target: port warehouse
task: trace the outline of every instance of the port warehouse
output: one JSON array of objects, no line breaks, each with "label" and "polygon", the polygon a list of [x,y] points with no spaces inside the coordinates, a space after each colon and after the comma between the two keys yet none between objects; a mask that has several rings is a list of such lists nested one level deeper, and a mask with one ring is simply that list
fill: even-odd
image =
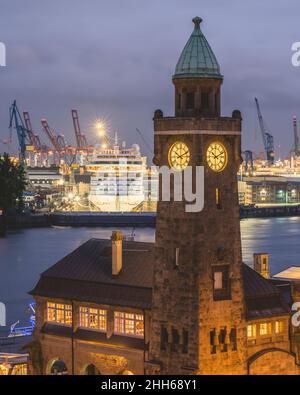
[{"label": "port warehouse", "polygon": [[273,176],[261,176],[257,177],[245,177],[239,181],[239,202],[244,205],[251,204],[291,204],[300,203],[300,178]]}]

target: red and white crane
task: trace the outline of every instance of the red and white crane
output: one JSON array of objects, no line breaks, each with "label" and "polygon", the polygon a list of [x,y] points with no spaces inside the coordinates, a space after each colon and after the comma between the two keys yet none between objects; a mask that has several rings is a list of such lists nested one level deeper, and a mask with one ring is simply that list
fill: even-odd
[{"label": "red and white crane", "polygon": [[23,112],[23,116],[25,124],[28,137],[29,137],[30,143],[34,148],[34,149],[36,152],[40,152],[42,148],[42,145],[40,139],[38,135],[34,133],[31,122],[30,117],[28,112]]},{"label": "red and white crane", "polygon": [[41,121],[42,126],[46,134],[51,142],[53,146],[55,151],[60,155],[63,154],[66,148],[66,144],[65,140],[63,136],[59,134],[57,135],[53,129],[51,129],[49,125],[47,120],[43,118]]},{"label": "red and white crane", "polygon": [[80,149],[86,149],[88,145],[87,142],[85,134],[82,133],[80,127],[79,119],[77,110],[76,109],[72,109],[71,111],[74,129],[75,133],[77,148]]}]

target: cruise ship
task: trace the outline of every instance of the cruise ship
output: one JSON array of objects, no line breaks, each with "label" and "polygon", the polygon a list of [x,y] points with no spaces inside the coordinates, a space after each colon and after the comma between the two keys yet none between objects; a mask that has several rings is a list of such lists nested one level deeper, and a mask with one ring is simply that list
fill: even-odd
[{"label": "cruise ship", "polygon": [[113,145],[96,149],[92,158],[86,166],[86,170],[91,173],[91,178],[89,199],[91,208],[93,210],[108,212],[125,212],[137,210],[139,206],[143,204],[144,198],[144,175],[146,171],[146,157],[142,157],[139,146],[135,144],[131,147],[127,149],[124,141],[120,147],[116,137]]}]

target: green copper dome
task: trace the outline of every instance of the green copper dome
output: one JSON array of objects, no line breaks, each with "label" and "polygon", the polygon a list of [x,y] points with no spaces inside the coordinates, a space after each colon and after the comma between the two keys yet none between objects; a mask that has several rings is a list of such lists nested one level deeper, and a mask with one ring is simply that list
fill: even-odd
[{"label": "green copper dome", "polygon": [[208,42],[200,29],[201,18],[195,17],[193,21],[195,25],[194,31],[185,46],[178,61],[173,78],[200,77],[222,78],[220,71],[220,67],[216,58]]}]

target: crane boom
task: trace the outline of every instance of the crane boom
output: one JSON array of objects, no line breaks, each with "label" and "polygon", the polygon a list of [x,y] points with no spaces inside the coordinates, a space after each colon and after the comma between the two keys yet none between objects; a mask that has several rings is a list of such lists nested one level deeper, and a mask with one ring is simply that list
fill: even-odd
[{"label": "crane boom", "polygon": [[18,109],[16,102],[16,100],[15,99],[13,103],[11,106],[9,111],[10,113],[10,117],[9,128],[11,132],[13,127],[16,129],[20,148],[20,159],[22,163],[25,163],[25,159],[26,149],[27,144],[31,142],[28,136],[27,131],[24,125],[23,120]]},{"label": "crane boom", "polygon": [[34,133],[31,122],[30,117],[28,112],[23,112],[23,115],[25,124],[30,142],[31,145],[34,146],[34,147],[36,151],[40,151],[41,149],[41,142],[39,136]]},{"label": "crane boom", "polygon": [[137,133],[139,134],[144,143],[151,154],[153,154],[153,152],[152,148],[145,138],[141,131],[139,130],[141,129],[136,128]]},{"label": "crane boom", "polygon": [[80,126],[78,114],[77,110],[73,109],[71,111],[73,123],[75,134],[77,146],[79,148],[86,148],[88,144],[85,136],[81,131]]},{"label": "crane boom", "polygon": [[52,144],[54,148],[57,153],[61,154],[65,147],[65,142],[63,136],[59,135],[56,135],[56,134],[50,127],[47,120],[46,119],[42,119],[41,122],[42,125],[44,130]]},{"label": "crane boom", "polygon": [[267,132],[265,124],[260,108],[259,103],[257,98],[255,98],[255,100],[257,111],[260,128],[262,136],[267,159],[268,163],[270,164],[274,164],[275,155],[274,154],[274,141],[273,136],[269,133]]}]

